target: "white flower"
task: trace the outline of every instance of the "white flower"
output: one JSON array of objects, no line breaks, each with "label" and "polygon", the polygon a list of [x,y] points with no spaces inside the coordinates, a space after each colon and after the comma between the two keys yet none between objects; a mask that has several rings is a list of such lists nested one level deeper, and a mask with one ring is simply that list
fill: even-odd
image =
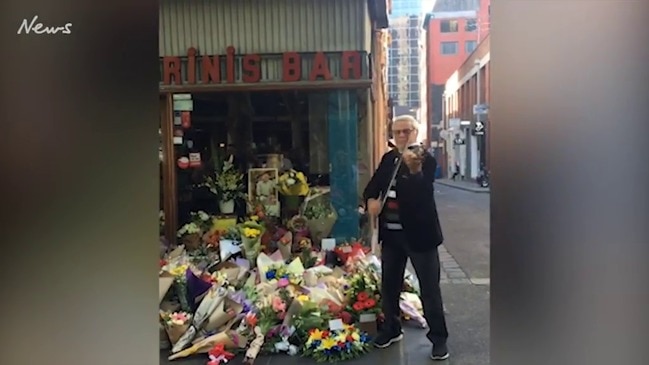
[{"label": "white flower", "polygon": [[203,221],[205,221],[209,220],[209,215],[203,211],[199,211],[198,214],[199,219]]}]

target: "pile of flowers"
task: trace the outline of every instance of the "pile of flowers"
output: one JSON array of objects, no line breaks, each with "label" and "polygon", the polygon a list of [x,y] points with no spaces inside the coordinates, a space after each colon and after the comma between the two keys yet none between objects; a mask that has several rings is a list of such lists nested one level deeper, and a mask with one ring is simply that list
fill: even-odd
[{"label": "pile of flowers", "polygon": [[[325,267],[325,253],[310,249],[292,252],[287,260],[279,250],[271,253],[259,252],[259,241],[267,228],[257,220],[251,218],[237,226],[246,258],[237,257],[202,268],[198,267],[188,254],[165,257],[161,264],[161,273],[173,279],[175,284],[161,300],[161,322],[173,345],[170,360],[200,353],[207,354],[209,363],[215,365],[231,359],[237,354],[244,353],[244,363],[251,364],[258,355],[282,353],[312,358],[319,362],[336,362],[358,358],[369,350],[369,342],[376,329],[376,320],[381,318],[380,271],[380,263],[371,255],[366,256],[362,250],[354,259],[337,267]],[[412,305],[401,307],[413,320],[421,308],[414,300],[417,295],[405,292],[401,300]],[[375,323],[371,329],[367,323]]]},{"label": "pile of flowers", "polygon": [[369,351],[369,337],[351,325],[344,325],[344,329],[334,330],[324,330],[315,328],[309,332],[309,336],[304,346],[303,356],[311,357],[318,362],[335,362],[354,359],[359,357]]}]

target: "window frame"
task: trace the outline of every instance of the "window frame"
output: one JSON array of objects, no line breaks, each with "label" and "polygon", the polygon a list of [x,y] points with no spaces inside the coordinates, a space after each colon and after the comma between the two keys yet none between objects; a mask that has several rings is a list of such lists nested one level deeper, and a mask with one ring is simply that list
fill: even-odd
[{"label": "window frame", "polygon": [[[458,33],[459,31],[459,20],[457,19],[442,19],[440,22],[440,33]],[[443,30],[445,29],[444,25],[448,23],[448,27],[448,31]],[[455,24],[455,27],[452,26],[452,24]],[[455,30],[452,29],[455,28]]]},{"label": "window frame", "polygon": [[[440,43],[440,54],[444,56],[448,56],[457,55],[459,52],[459,42],[457,41],[443,41],[441,42]],[[455,44],[455,51],[452,53],[445,53],[444,50],[444,45],[448,45],[449,44]]]}]

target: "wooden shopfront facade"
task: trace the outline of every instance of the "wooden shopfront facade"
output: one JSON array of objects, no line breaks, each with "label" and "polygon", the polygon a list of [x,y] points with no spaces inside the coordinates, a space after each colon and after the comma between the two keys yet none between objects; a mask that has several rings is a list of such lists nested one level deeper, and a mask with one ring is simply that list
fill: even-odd
[{"label": "wooden shopfront facade", "polygon": [[[385,58],[385,41],[383,29],[387,27],[386,0],[271,0],[160,0],[160,72],[162,161],[161,166],[162,203],[166,219],[165,235],[172,241],[182,219],[179,209],[179,160],[188,150],[181,132],[188,122],[217,124],[221,118],[225,127],[221,142],[241,146],[260,144],[252,129],[254,124],[270,130],[283,121],[293,126],[289,136],[280,134],[286,148],[304,151],[311,174],[327,174],[333,204],[340,216],[333,233],[337,237],[352,237],[358,234],[358,220],[356,209],[359,202],[359,191],[365,185],[385,148],[387,117],[387,105],[384,82]],[[227,115],[218,115],[218,104],[227,104]],[[279,108],[296,117],[288,121],[283,114],[278,114]],[[239,120],[249,120],[248,127],[235,125]],[[199,106],[210,104],[201,111]]]}]

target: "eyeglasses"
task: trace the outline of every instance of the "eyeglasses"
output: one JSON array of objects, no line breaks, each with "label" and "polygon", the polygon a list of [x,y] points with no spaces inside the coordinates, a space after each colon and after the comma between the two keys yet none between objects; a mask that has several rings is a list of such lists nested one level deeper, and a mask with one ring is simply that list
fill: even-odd
[{"label": "eyeglasses", "polygon": [[399,130],[394,130],[392,131],[393,135],[402,135],[406,136],[410,135],[413,130],[414,129],[401,129]]}]

